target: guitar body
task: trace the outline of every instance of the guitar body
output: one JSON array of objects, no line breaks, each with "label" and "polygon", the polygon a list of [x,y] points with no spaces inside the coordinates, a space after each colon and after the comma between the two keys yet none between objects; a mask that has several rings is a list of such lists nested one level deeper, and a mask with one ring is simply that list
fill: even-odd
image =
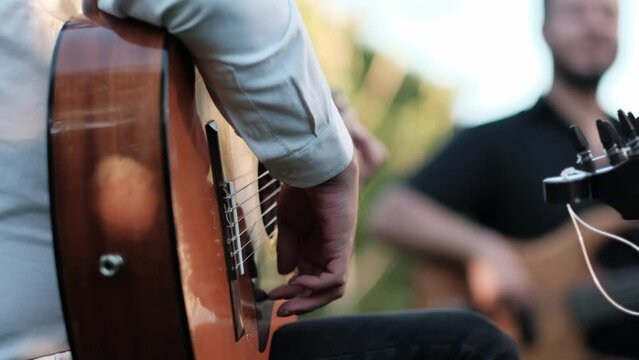
[{"label": "guitar body", "polygon": [[[583,360],[589,356],[580,328],[573,317],[576,309],[572,308],[568,298],[572,290],[585,284],[592,284],[572,223],[566,223],[547,235],[532,242],[515,246],[535,286],[535,307],[532,314],[532,324],[535,338],[533,343],[529,345],[522,344],[522,353],[525,359],[532,360],[558,359],[567,360]],[[458,306],[463,307],[471,307],[472,303],[466,271],[463,265],[441,259],[430,258],[423,260],[413,274],[413,285],[416,306],[425,308]],[[600,207],[587,210],[582,217],[589,223],[606,231],[616,233],[627,229],[630,223],[624,220],[613,209]],[[520,319],[505,308],[484,313],[504,331],[519,341],[524,342]],[[605,242],[605,238],[591,232],[585,232],[584,237],[591,255],[596,253]],[[615,314],[610,305],[604,302],[592,302]],[[592,307],[593,312],[598,310]]]},{"label": "guitar body", "polygon": [[[258,189],[269,176],[258,179],[258,161],[225,121],[207,127],[208,141],[200,115],[211,116],[217,113],[200,80],[196,82],[193,64],[181,45],[161,30],[137,22],[119,20],[99,13],[91,18],[75,18],[67,22],[58,40],[52,70],[49,124],[49,157],[52,216],[57,269],[69,339],[75,359],[267,359],[270,335],[280,324],[273,316],[273,303],[262,300],[257,285],[256,248],[272,253],[277,233],[274,224],[265,224],[263,200]],[[227,194],[229,184],[243,193]],[[230,227],[246,231],[242,234],[232,233]],[[228,208],[231,199],[236,206]]]}]

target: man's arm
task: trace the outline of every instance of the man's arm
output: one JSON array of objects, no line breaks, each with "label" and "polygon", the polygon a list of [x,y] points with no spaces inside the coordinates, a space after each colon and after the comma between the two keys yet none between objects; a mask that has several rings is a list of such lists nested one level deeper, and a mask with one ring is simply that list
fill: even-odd
[{"label": "man's arm", "polygon": [[353,246],[357,210],[358,184],[358,163],[353,158],[353,143],[334,103],[297,9],[293,0],[258,0],[254,1],[214,0],[99,0],[98,5],[102,10],[120,17],[130,17],[162,27],[180,39],[189,50],[219,108],[275,178],[286,184],[279,198],[278,221],[280,239],[278,243],[278,266],[281,273],[297,272],[294,284],[284,286],[269,294],[274,299],[289,299],[279,310],[280,316],[308,312],[342,296],[347,269]]},{"label": "man's arm", "polygon": [[374,212],[371,218],[371,227],[376,234],[403,247],[425,253],[433,254],[457,260],[461,262],[466,262],[476,257],[487,257],[494,258],[501,254],[508,254],[510,248],[505,237],[490,229],[477,224],[443,205],[426,195],[403,185],[397,185],[387,188],[376,203]]},{"label": "man's arm", "polygon": [[494,257],[494,254],[507,252],[509,248],[506,238],[497,232],[482,226],[467,218],[463,214],[480,214],[487,210],[490,199],[490,190],[494,182],[494,168],[490,136],[482,127],[459,131],[452,139],[436,156],[402,183],[388,188],[378,201],[372,219],[373,228],[382,236],[402,246],[465,262],[475,257]]},{"label": "man's arm", "polygon": [[371,227],[378,236],[399,246],[420,254],[435,255],[457,260],[466,265],[468,272],[469,289],[476,306],[487,311],[504,302],[516,307],[525,306],[530,302],[531,286],[527,272],[509,240],[499,233],[478,224],[446,207],[423,193],[402,185],[397,185],[387,189],[377,201],[371,220]]},{"label": "man's arm", "polygon": [[391,187],[381,197],[372,216],[372,228],[382,237],[400,246],[411,249],[414,253],[438,256],[457,260],[466,267],[470,293],[476,306],[485,311],[500,307],[503,302],[517,307],[526,305],[530,299],[531,287],[527,272],[511,241],[505,236],[468,218],[464,214],[482,214],[491,207],[490,193],[495,181],[494,145],[491,141],[490,127],[479,127],[462,131],[431,161],[402,184]]},{"label": "man's arm", "polygon": [[212,96],[220,109],[257,156],[276,178],[290,185],[305,188],[320,184],[337,175],[349,165],[353,156],[353,143],[332,99],[329,87],[321,70],[298,10],[293,0],[267,0],[245,1],[219,0],[98,0],[100,9],[120,17],[130,17],[165,28],[182,41],[189,50]]},{"label": "man's arm", "polygon": [[360,182],[364,183],[372,177],[387,160],[388,156],[387,150],[383,143],[372,134],[360,123],[358,114],[351,106],[348,97],[338,90],[333,90],[333,99],[338,109],[353,140],[356,151],[356,155],[359,167]]}]

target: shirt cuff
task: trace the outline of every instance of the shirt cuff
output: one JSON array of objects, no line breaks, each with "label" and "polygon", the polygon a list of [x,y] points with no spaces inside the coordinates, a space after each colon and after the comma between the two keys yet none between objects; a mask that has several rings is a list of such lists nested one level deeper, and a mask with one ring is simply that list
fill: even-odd
[{"label": "shirt cuff", "polygon": [[344,170],[353,161],[354,148],[352,139],[337,109],[332,105],[331,119],[323,130],[311,143],[299,150],[285,157],[263,162],[272,176],[293,187],[306,188],[320,184],[334,177]]}]

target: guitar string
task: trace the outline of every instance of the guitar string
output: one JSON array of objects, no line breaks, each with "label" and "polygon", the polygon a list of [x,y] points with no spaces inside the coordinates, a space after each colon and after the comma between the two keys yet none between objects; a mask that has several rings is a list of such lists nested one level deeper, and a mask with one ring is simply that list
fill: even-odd
[{"label": "guitar string", "polygon": [[[253,243],[256,240],[251,239],[245,243],[240,249],[239,251],[237,250],[234,252],[237,253],[240,251],[241,251],[249,245]],[[272,225],[277,221],[277,217],[275,215],[269,222],[264,225],[264,228],[266,228]],[[254,228],[248,233],[252,235]]]},{"label": "guitar string", "polygon": [[278,228],[277,226],[274,226],[272,231],[271,232],[267,234],[269,239],[273,237]]},{"label": "guitar string", "polygon": [[[253,232],[254,228],[263,220],[263,216],[265,215],[272,210],[277,207],[277,203],[275,203],[264,212],[262,218],[257,220],[250,225],[248,226],[236,236],[235,236],[231,239],[232,241],[236,240],[246,233],[249,232],[249,236]],[[241,251],[245,247],[252,242],[252,240],[248,240],[239,250],[235,250],[235,252]],[[263,226],[266,228],[268,225]]]},{"label": "guitar string", "polygon": [[[267,188],[269,187],[264,187],[256,192],[250,195],[245,199],[238,205],[231,207],[224,206],[224,214],[226,218],[228,226],[233,226],[239,223],[242,219],[236,221],[231,219],[230,216],[234,210],[239,208],[251,200],[255,199],[257,197],[263,199],[258,206],[261,205],[267,201],[270,200],[281,191],[281,186],[279,186],[270,192],[272,193],[262,194],[263,191],[271,190]],[[249,209],[249,213],[256,209],[256,208]]]},{"label": "guitar string", "polygon": [[[279,180],[272,179],[255,193],[250,195],[239,204],[231,208],[225,208],[226,216],[234,210],[241,207],[250,200],[261,195],[262,192],[268,189]],[[234,241],[249,231],[249,235],[252,234],[260,220],[257,220],[248,226],[238,235],[229,240]],[[249,213],[259,208],[262,204],[271,199],[281,191],[281,186],[278,185],[276,189],[275,189],[262,200],[259,205],[249,211]],[[258,178],[232,194],[226,194],[230,197],[234,196],[259,180]],[[246,217],[246,213],[242,218],[236,222],[232,221],[227,217],[228,226],[231,227],[237,224]],[[276,202],[268,208],[263,214],[262,212],[261,220],[263,220],[263,216],[277,207],[277,202]],[[264,228],[267,228],[277,221],[276,215],[269,223],[264,225]],[[241,253],[237,250],[232,253],[233,258],[236,260]],[[252,239],[240,247],[240,252],[249,244],[253,243]],[[265,172],[260,175],[260,177],[264,177],[269,172]],[[238,268],[247,261],[246,260],[235,267]],[[249,256],[250,256],[256,251],[254,250]],[[267,236],[271,238],[272,234]]]},{"label": "guitar string", "polygon": [[[227,225],[227,227],[232,227],[236,225],[236,224],[240,224],[247,216],[259,208],[263,205],[268,201],[273,199],[273,197],[280,193],[281,188],[278,187],[277,189],[272,192],[272,193],[265,197],[263,199],[260,203],[251,209],[246,212],[243,213],[243,216],[236,221],[230,222]],[[277,204],[277,201],[275,201],[275,204]]]},{"label": "guitar string", "polygon": [[[244,244],[243,244],[239,250],[234,250],[230,253],[237,262],[237,259],[240,255],[243,250],[250,244],[252,244],[255,240],[249,238],[249,240]],[[276,216],[270,221],[264,225],[264,228],[268,228],[267,227],[272,225],[276,220],[277,222],[277,218]],[[249,232],[249,236],[253,234],[253,232],[255,229],[257,224],[259,224],[259,221],[256,221],[253,225]],[[235,265],[237,267],[241,266],[244,262]],[[232,238],[235,239],[237,238]]]},{"label": "guitar string", "polygon": [[578,222],[587,228],[594,232],[614,240],[616,240],[632,248],[639,253],[639,246],[623,238],[596,228],[583,220],[575,213],[570,204],[567,204],[567,209],[577,233],[579,242],[589,271],[596,286],[605,299],[617,309],[627,314],[634,316],[639,316],[639,312],[628,309],[614,300],[606,291],[601,284],[594,270],[589,258],[582,233],[579,227]]},{"label": "guitar string", "polygon": [[[266,190],[278,181],[278,180],[274,178],[264,185],[255,193],[250,195],[240,203],[230,208],[225,209],[227,213],[239,208],[252,199],[260,195],[262,191]],[[235,222],[230,222],[226,227],[232,227],[239,223],[246,218],[246,216],[254,211],[266,202],[270,200],[281,191],[281,186],[278,186],[272,193],[266,196],[258,205],[251,209]],[[231,198],[245,190],[269,174],[270,172],[267,170],[260,174],[252,181],[246,184],[241,188],[232,193],[227,193],[225,194],[227,198]],[[250,236],[252,234],[260,220],[257,220],[247,227],[238,235],[231,240],[234,240],[248,232]],[[253,249],[253,251],[239,264],[235,267],[238,268],[251,258],[261,246],[263,244],[260,244]],[[234,259],[238,256],[239,252],[244,250],[248,245],[253,243],[255,241],[251,239],[244,244],[239,250],[235,250],[233,255]],[[268,213],[277,207],[277,201],[266,210],[263,212],[261,218]],[[274,224],[277,220],[277,216],[274,216],[267,224],[263,224],[265,229]],[[266,235],[271,238],[276,230],[276,228]],[[240,176],[230,181],[235,181],[243,176]]]},{"label": "guitar string", "polygon": [[[251,185],[257,182],[264,177],[269,174],[269,173],[268,169],[257,176],[257,178],[250,182],[246,184],[240,189],[236,191],[232,194],[229,194],[230,196],[235,195],[246,189]],[[229,181],[230,182],[234,182],[243,177],[249,175],[243,175]]]},{"label": "guitar string", "polygon": [[[265,242],[264,241],[254,247],[250,254],[248,254],[240,264],[235,266],[241,266],[251,259],[251,256],[255,255],[255,251],[256,252],[260,249],[261,249]],[[277,221],[277,216],[266,225],[263,227],[268,227],[272,225]]]},{"label": "guitar string", "polygon": [[[251,200],[256,196],[263,191],[267,189],[278,181],[277,179],[273,179],[259,189],[258,189],[257,193],[251,195],[245,199],[240,203],[230,208],[226,209],[227,212],[229,212],[236,209],[240,207],[250,200]],[[226,199],[231,198],[237,194],[237,192],[234,194],[227,194],[228,198]]]},{"label": "guitar string", "polygon": [[[265,242],[261,242],[261,243],[254,247],[252,252],[244,258],[244,259],[240,264],[236,264],[236,270],[252,258],[250,257],[253,256],[256,252],[258,250],[262,247]],[[271,225],[276,221],[277,221],[277,217],[275,217],[265,225],[265,228]],[[245,246],[249,243],[250,243],[254,242],[252,240],[248,242]]]}]

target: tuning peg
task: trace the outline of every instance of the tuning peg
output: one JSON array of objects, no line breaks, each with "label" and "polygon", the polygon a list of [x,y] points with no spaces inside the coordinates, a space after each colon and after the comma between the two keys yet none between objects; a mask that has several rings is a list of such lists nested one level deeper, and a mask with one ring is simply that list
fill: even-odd
[{"label": "tuning peg", "polygon": [[570,128],[571,137],[573,148],[579,153],[589,150],[589,144],[587,140],[581,131],[576,125],[572,125]]},{"label": "tuning peg", "polygon": [[600,140],[606,150],[613,148],[615,146],[620,146],[620,138],[617,132],[612,125],[608,122],[598,119],[596,123],[599,134]]},{"label": "tuning peg", "polygon": [[631,123],[634,125],[635,129],[635,130],[639,130],[639,121],[632,112],[628,112],[627,116]]},{"label": "tuning peg", "polygon": [[621,149],[621,140],[618,134],[613,125],[600,119],[598,119],[596,123],[600,138],[601,142],[605,149],[611,165],[615,165],[625,160],[627,157]]},{"label": "tuning peg", "polygon": [[627,114],[622,110],[618,110],[618,117],[623,134],[627,140],[631,140],[637,138],[637,134],[635,126],[630,120]]},{"label": "tuning peg", "polygon": [[639,151],[639,137],[637,134],[637,128],[634,121],[631,120],[630,116],[626,114],[623,110],[619,110],[618,115],[621,128],[626,141],[625,146],[629,148],[634,152]]},{"label": "tuning peg", "polygon": [[576,168],[580,170],[591,172],[595,171],[595,165],[593,161],[593,157],[591,152],[589,148],[589,144],[587,140],[581,131],[575,124],[570,127],[571,140],[573,147],[577,153],[577,164]]}]

